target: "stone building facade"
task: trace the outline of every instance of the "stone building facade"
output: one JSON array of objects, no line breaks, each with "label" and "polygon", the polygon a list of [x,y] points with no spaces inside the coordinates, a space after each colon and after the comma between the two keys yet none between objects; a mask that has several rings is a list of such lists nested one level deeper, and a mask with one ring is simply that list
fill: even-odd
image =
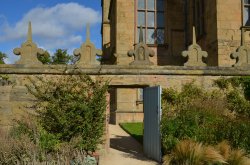
[{"label": "stone building facade", "polygon": [[[104,53],[103,58],[103,64],[122,65],[128,65],[134,61],[134,57],[128,56],[128,51],[134,49],[139,40],[139,28],[142,27],[144,41],[150,49],[154,51],[154,56],[150,57],[150,61],[156,66],[183,66],[188,57],[182,57],[182,52],[188,48],[192,43],[193,35],[193,26],[195,27],[197,44],[208,54],[207,58],[201,58],[208,67],[224,67],[229,68],[239,60],[237,58],[231,59],[230,55],[234,52],[242,45],[248,45],[250,40],[248,28],[250,24],[250,1],[246,0],[155,0],[102,0],[103,17],[102,26],[103,49]],[[117,116],[118,121],[126,121],[126,118],[133,119],[130,117],[120,117],[119,114],[126,113],[130,114],[136,112],[142,112],[141,95],[141,89],[136,88],[115,88],[113,98],[117,102],[113,106],[113,110]],[[141,119],[134,117],[136,121]]]},{"label": "stone building facade", "polygon": [[[110,103],[107,109],[107,121],[116,124],[122,122],[134,122],[143,120],[143,96],[142,89],[146,87],[159,85],[166,89],[170,87],[180,89],[182,85],[194,81],[198,85],[207,89],[213,88],[213,81],[221,77],[246,76],[250,76],[250,64],[249,31],[250,0],[216,0],[102,0],[103,16],[102,28],[103,50],[96,49],[94,44],[90,41],[89,25],[88,28],[86,41],[74,51],[74,55],[79,56],[79,61],[73,65],[44,65],[38,61],[37,55],[44,53],[32,39],[32,33],[31,22],[29,25],[27,39],[19,48],[14,49],[14,53],[21,58],[14,64],[4,64],[0,65],[0,128],[4,127],[9,128],[13,123],[13,119],[19,118],[27,111],[33,112],[32,104],[35,100],[28,92],[26,86],[29,82],[28,80],[38,76],[42,76],[50,79],[71,74],[75,74],[76,69],[85,74],[90,75],[93,79],[101,77],[109,82],[109,90],[107,97]],[[102,64],[96,59],[96,55],[103,56]],[[106,126],[106,143],[108,147],[108,126]]]},{"label": "stone building facade", "polygon": [[[134,59],[127,57],[127,51],[134,48],[133,47],[138,41],[138,27],[142,25],[143,29],[147,28],[145,36],[147,44],[155,51],[157,55],[151,59],[155,65],[183,65],[185,60],[181,56],[181,52],[189,46],[192,40],[192,26],[196,26],[197,37],[197,41],[203,50],[207,51],[209,55],[207,62],[208,66],[216,66],[231,67],[234,61],[230,59],[230,54],[240,46],[241,40],[241,28],[249,26],[249,7],[250,1],[246,0],[165,0],[102,0],[103,14],[103,22],[102,27],[103,45],[105,52],[106,60],[117,65],[127,65]],[[249,40],[249,32],[245,32],[246,40]]]},{"label": "stone building facade", "polygon": [[[205,88],[211,88],[214,80],[221,77],[244,76],[249,76],[250,74],[249,24],[250,1],[246,0],[228,0],[224,1],[220,0],[102,0],[103,14],[102,33],[103,45],[103,49],[98,51],[92,43],[88,27],[86,41],[74,51],[74,55],[79,56],[79,61],[74,65],[67,66],[55,65],[44,65],[37,60],[37,54],[43,54],[43,50],[38,48],[36,44],[32,39],[32,30],[30,22],[27,39],[19,48],[14,49],[14,53],[20,56],[20,60],[15,64],[8,65],[4,64],[0,65],[0,126],[9,126],[13,117],[18,116],[33,100],[28,93],[25,86],[27,83],[27,77],[40,76],[46,76],[49,78],[57,76],[64,76],[71,73],[70,71],[77,68],[82,72],[93,77],[100,76],[110,81],[109,95],[110,97],[110,122],[116,124],[120,122],[134,122],[143,120],[143,88],[150,86],[160,85],[164,88],[172,87],[180,89],[182,85],[195,80],[197,84]],[[102,63],[96,60],[96,55],[103,55]],[[66,67],[68,69],[67,73],[64,72]]]}]

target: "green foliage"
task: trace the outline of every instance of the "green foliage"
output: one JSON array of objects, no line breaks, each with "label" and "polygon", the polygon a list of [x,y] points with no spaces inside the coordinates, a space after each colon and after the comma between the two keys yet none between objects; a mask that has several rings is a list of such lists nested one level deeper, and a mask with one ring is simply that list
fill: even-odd
[{"label": "green foliage", "polygon": [[[224,90],[224,92],[228,101],[228,109],[232,111],[232,112],[236,112],[237,115],[244,118],[247,117],[249,118],[250,116],[250,99],[249,101],[250,95],[250,77],[235,77],[227,79],[223,78],[222,78],[215,81],[215,85],[219,87],[220,89]],[[220,85],[223,84],[227,84],[226,87],[226,88]]]},{"label": "green foliage", "polygon": [[232,88],[232,84],[225,79],[219,82],[219,86],[223,90],[205,91],[192,83],[184,85],[181,91],[177,91],[173,89],[168,89],[163,91],[163,115],[161,127],[163,148],[165,153],[171,152],[178,142],[184,139],[191,139],[208,144],[216,144],[223,140],[228,140],[233,147],[242,148],[250,152],[250,134],[249,109],[250,107],[248,102],[245,98],[241,91],[242,88]]},{"label": "green foliage", "polygon": [[0,64],[5,64],[4,59],[8,58],[6,57],[8,56],[4,53],[0,51]]},{"label": "green foliage", "polygon": [[167,88],[169,89],[164,89],[164,91],[162,95],[162,101],[167,101],[167,103],[173,104],[178,102],[178,95],[176,90],[172,88]]},{"label": "green foliage", "polygon": [[49,152],[53,151],[57,151],[60,144],[60,143],[59,139],[54,135],[55,134],[49,133],[41,128],[40,127],[39,134],[39,148],[43,151]]},{"label": "green foliage", "polygon": [[121,123],[120,125],[122,129],[123,129],[134,138],[140,143],[143,144],[143,123]]},{"label": "green foliage", "polygon": [[0,84],[3,85],[12,85],[13,88],[16,84],[16,82],[13,78],[12,80],[9,75],[1,74],[0,75]]},{"label": "green foliage", "polygon": [[39,55],[37,56],[40,61],[44,64],[55,64],[53,65],[62,64],[68,64],[73,63],[73,64],[80,59],[78,58],[80,57],[74,57],[68,54],[67,51],[68,50],[62,49],[57,49],[53,56],[50,55],[48,51],[45,51],[45,54],[41,55]]},{"label": "green foliage", "polygon": [[42,62],[44,64],[51,64],[52,62],[51,56],[50,55],[48,51],[44,51],[46,52],[42,55],[38,55],[38,60]]},{"label": "green foliage", "polygon": [[69,163],[77,165],[92,165],[97,164],[96,158],[92,157],[92,153],[97,150],[98,145],[102,143],[105,128],[106,110],[106,94],[109,83],[98,77],[94,80],[89,76],[77,72],[75,75],[56,76],[52,78],[42,77],[37,77],[30,80],[30,85],[27,85],[28,90],[36,99],[33,106],[36,110],[36,113],[26,115],[20,120],[16,120],[16,123],[8,134],[0,132],[0,164],[26,164],[30,163],[35,164],[60,164]]},{"label": "green foliage", "polygon": [[25,136],[29,138],[31,142],[37,145],[41,152],[48,152],[57,151],[59,143],[59,141],[57,137],[56,136],[45,131],[37,121],[38,121],[37,116],[36,116],[29,114],[27,116],[22,118],[22,120],[17,120],[15,121],[16,125],[15,124],[11,130],[10,135],[10,136],[15,139],[20,139],[21,141],[22,136]]},{"label": "green foliage", "polygon": [[250,78],[249,76],[246,76],[242,77],[234,77],[226,79],[227,78],[221,78],[215,81],[215,85],[219,87],[221,89],[227,89],[231,86],[234,89],[239,89],[239,88],[243,89],[244,95],[247,100],[250,100]]},{"label": "green foliage", "polygon": [[229,80],[223,77],[222,78],[215,80],[214,83],[216,86],[223,90],[225,90],[229,88],[230,82],[228,81]]},{"label": "green foliage", "polygon": [[70,56],[67,52],[67,50],[63,49],[57,49],[55,53],[54,52],[54,56],[52,56],[52,60],[51,64],[69,64],[72,60],[72,56]]},{"label": "green foliage", "polygon": [[45,132],[44,136],[44,140],[49,139],[53,135],[55,140],[59,139],[59,143],[67,143],[76,138],[78,139],[77,147],[87,152],[96,150],[98,145],[102,142],[102,136],[104,132],[104,128],[106,104],[107,83],[103,85],[103,80],[93,80],[88,76],[79,74],[81,75],[75,75],[61,76],[54,79],[47,79],[39,77],[35,79],[30,79],[32,85],[28,86],[27,87],[29,91],[37,100],[35,106],[37,109],[39,123]]},{"label": "green foliage", "polygon": [[0,75],[0,79],[3,80],[8,81],[9,80],[9,76],[7,75]]},{"label": "green foliage", "polygon": [[[33,120],[28,120],[24,118],[20,121],[21,125],[17,125],[13,127],[10,133],[0,130],[0,165],[24,164],[22,165],[29,164],[41,165],[44,164],[50,165],[61,164],[84,165],[96,165],[97,163],[95,157],[91,156],[85,152],[81,150],[75,148],[74,141],[58,145],[56,146],[58,147],[56,151],[45,147],[50,147],[56,144],[52,142],[57,143],[54,138],[56,137],[44,131],[37,129],[39,127],[36,127],[38,123]],[[33,133],[31,137],[35,137],[35,139],[30,138],[29,134],[31,129]]]},{"label": "green foliage", "polygon": [[236,112],[237,112],[237,114],[243,117],[246,116],[250,117],[250,103],[249,101],[245,99],[244,95],[242,95],[239,91],[235,90],[230,91],[227,95],[228,103],[228,107],[231,111]]}]

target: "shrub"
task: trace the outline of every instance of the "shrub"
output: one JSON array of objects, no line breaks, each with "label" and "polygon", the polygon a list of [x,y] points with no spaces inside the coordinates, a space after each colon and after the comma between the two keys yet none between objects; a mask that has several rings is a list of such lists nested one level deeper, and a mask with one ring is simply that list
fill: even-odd
[{"label": "shrub", "polygon": [[31,84],[27,86],[28,90],[36,99],[33,106],[36,110],[35,113],[25,115],[21,120],[15,120],[16,124],[11,129],[9,133],[0,133],[0,164],[65,164],[93,165],[97,163],[95,159],[91,156],[93,152],[97,150],[98,145],[102,143],[103,135],[105,127],[105,121],[107,82],[99,78],[95,80],[85,75],[77,74],[79,75],[71,75],[55,77],[49,79],[45,77],[37,77],[31,80],[30,78]]},{"label": "shrub", "polygon": [[[161,127],[163,150],[164,153],[170,153],[179,141],[187,139],[191,139],[208,144],[214,145],[223,140],[228,140],[231,145],[236,148],[241,148],[250,152],[250,125],[249,118],[247,114],[248,108],[243,105],[238,105],[241,98],[243,103],[249,104],[248,102],[241,93],[239,88],[230,88],[230,84],[226,85],[220,85],[224,87],[229,86],[220,90],[206,91],[194,85],[194,83],[185,84],[180,92],[170,89],[163,91],[163,111]],[[235,96],[230,92],[238,92],[239,95]],[[230,95],[237,101],[231,101],[234,99],[230,99]],[[239,100],[238,96],[240,96]]]},{"label": "shrub", "polygon": [[30,93],[35,97],[37,101],[35,105],[38,115],[37,117],[40,124],[44,131],[46,131],[44,138],[48,138],[54,136],[60,143],[69,142],[74,138],[79,138],[79,143],[75,146],[87,152],[96,150],[98,145],[102,142],[102,137],[104,132],[106,101],[107,83],[101,79],[94,81],[88,75],[73,75],[61,76],[56,79],[49,79],[38,77],[35,79],[30,79],[31,85],[27,86]]},{"label": "shrub", "polygon": [[[236,112],[237,115],[241,117],[250,117],[250,77],[234,77],[228,79],[222,78],[215,81],[215,85],[219,87],[221,89],[225,91],[225,94],[228,101],[228,109],[232,111],[232,112]],[[222,84],[226,84],[227,85],[222,85]]]}]

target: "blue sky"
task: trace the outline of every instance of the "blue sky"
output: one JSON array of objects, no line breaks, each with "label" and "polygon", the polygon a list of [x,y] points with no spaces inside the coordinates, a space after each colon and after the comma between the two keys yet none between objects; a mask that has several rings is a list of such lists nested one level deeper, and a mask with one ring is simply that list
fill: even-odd
[{"label": "blue sky", "polygon": [[67,49],[69,54],[73,54],[73,50],[80,47],[80,46],[85,40],[86,28],[86,24],[90,22],[91,30],[91,41],[95,44],[97,48],[101,48],[101,0],[76,0],[72,1],[68,0],[0,0],[0,51],[5,53],[9,56],[5,63],[13,63],[20,58],[12,53],[13,49],[20,46],[26,39],[27,30],[29,21],[32,21],[33,39],[37,46],[49,51],[52,55],[56,49]]}]

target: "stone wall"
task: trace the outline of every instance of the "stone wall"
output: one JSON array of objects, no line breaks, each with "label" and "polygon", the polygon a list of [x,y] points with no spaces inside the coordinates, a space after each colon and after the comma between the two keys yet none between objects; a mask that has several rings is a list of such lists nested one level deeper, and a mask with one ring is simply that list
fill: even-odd
[{"label": "stone wall", "polygon": [[[217,0],[217,17],[218,45],[218,57],[219,55],[218,64],[220,66],[232,66],[235,62],[236,61],[230,59],[230,54],[235,51],[240,46],[241,36],[241,31],[240,29],[242,25],[242,15],[241,0],[227,0],[226,4],[225,1],[221,0]],[[245,35],[247,40],[249,41],[249,35]]]},{"label": "stone wall", "polygon": [[117,59],[116,62],[117,65],[124,65],[128,64],[133,61],[133,58],[128,57],[127,53],[129,49],[133,49],[134,41],[134,24],[135,20],[134,9],[134,0],[125,0],[127,1],[121,0],[116,0],[116,5],[115,7],[117,12],[116,13],[116,32],[115,34],[111,34],[111,36],[115,35],[116,37],[115,44],[115,54]]},{"label": "stone wall", "polygon": [[[244,68],[202,67],[188,67],[166,66],[119,66],[103,65],[101,66],[88,66],[81,68],[82,72],[93,77],[100,76],[110,81],[110,90],[111,88],[110,97],[111,121],[114,120],[113,123],[117,123],[125,121],[142,121],[143,117],[142,109],[142,105],[136,101],[137,93],[138,88],[143,88],[149,86],[153,86],[160,85],[164,88],[174,87],[175,88],[180,89],[183,84],[190,82],[194,80],[199,85],[207,89],[212,88],[213,80],[217,79],[221,77],[240,76],[250,75],[250,71]],[[34,100],[27,91],[25,85],[29,82],[26,77],[45,76],[48,78],[54,78],[57,76],[64,76],[65,66],[47,66],[47,65],[39,67],[32,66],[8,65],[0,65],[0,75],[8,78],[8,80],[1,79],[0,84],[0,126],[7,126],[11,124],[11,120],[15,117],[19,117],[25,111],[30,109],[30,105]],[[74,67],[69,65],[66,74],[70,74]]]}]

